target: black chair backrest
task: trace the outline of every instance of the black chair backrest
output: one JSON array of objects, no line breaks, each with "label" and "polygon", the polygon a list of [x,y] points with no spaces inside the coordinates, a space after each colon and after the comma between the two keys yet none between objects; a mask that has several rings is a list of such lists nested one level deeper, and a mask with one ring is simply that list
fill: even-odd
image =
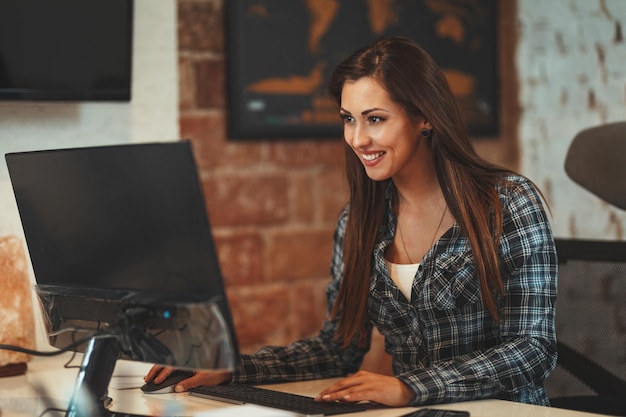
[{"label": "black chair backrest", "polygon": [[609,414],[617,410],[626,415],[626,241],[604,241],[556,239],[559,262],[559,280],[557,308],[557,333],[559,356],[558,367],[545,383],[553,405],[593,412]]}]

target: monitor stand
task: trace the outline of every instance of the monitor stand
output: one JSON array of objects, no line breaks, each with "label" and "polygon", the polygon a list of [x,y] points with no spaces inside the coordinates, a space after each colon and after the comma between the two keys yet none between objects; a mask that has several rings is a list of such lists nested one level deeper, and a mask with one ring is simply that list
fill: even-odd
[{"label": "monitor stand", "polygon": [[119,412],[111,412],[106,409],[111,400],[108,396],[108,388],[115,368],[116,362],[123,354],[122,346],[117,335],[103,335],[91,337],[85,352],[76,381],[73,394],[67,408],[65,417],[151,417],[147,415],[133,414]]},{"label": "monitor stand", "polygon": [[[132,360],[190,369],[234,370],[238,354],[237,346],[231,337],[230,328],[216,303],[209,302],[198,304],[191,303],[165,308],[165,318],[146,307],[129,307],[122,310],[120,321],[114,326],[101,329],[89,339],[76,380],[73,393],[65,417],[112,417],[135,416],[132,414],[114,413],[106,410],[109,402],[108,389],[118,359],[127,356]],[[159,329],[158,335],[152,333],[147,327]]]},{"label": "monitor stand", "polygon": [[108,387],[113,374],[116,362],[122,356],[122,346],[117,336],[111,335],[99,335],[91,338],[85,351],[71,399],[66,412],[66,417],[110,417],[111,413],[107,410],[105,405],[108,400]]}]

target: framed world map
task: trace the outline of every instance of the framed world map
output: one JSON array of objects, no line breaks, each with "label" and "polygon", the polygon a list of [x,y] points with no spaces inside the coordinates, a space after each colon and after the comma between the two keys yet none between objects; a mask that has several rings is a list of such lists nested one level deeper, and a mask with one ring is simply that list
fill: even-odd
[{"label": "framed world map", "polygon": [[380,37],[395,35],[406,36],[415,40],[430,54],[442,69],[458,102],[465,122],[471,135],[495,135],[498,130],[496,35],[496,0],[230,0],[225,2],[227,21],[227,67],[228,133],[231,140],[264,139],[336,138],[342,137],[342,125],[337,109],[328,96],[327,81],[334,67],[358,48]]}]

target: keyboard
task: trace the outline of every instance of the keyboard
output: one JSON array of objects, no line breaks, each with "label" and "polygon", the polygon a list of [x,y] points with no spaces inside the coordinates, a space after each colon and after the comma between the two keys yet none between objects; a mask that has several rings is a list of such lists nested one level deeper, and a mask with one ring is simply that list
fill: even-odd
[{"label": "keyboard", "polygon": [[279,409],[290,411],[299,415],[309,417],[326,416],[359,412],[372,408],[372,404],[364,403],[317,402],[311,397],[276,391],[245,384],[228,384],[216,386],[204,386],[189,389],[189,394],[195,396],[206,398],[214,400],[239,404],[249,403]]}]

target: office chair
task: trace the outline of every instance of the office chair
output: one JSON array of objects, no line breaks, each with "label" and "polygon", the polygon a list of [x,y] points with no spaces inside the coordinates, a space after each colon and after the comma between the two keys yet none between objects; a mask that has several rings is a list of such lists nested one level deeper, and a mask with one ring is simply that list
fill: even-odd
[{"label": "office chair", "polygon": [[570,145],[565,161],[565,171],[571,179],[598,197],[621,209],[626,210],[626,122],[616,122],[585,129],[577,134]]},{"label": "office chair", "polygon": [[[559,260],[559,299],[557,303],[557,330],[559,359],[555,371],[545,384],[554,407],[618,416],[626,416],[626,302],[626,241],[611,241],[556,239],[557,252]],[[626,210],[626,121],[599,126],[584,130],[575,137],[568,151],[565,164],[565,170],[569,177],[584,188],[616,207]]]},{"label": "office chair", "polygon": [[[624,306],[626,299],[626,241],[604,241],[555,239],[559,261],[559,298],[557,302],[557,318],[558,358],[557,367],[545,384],[553,407],[617,416],[626,416],[626,310]],[[621,325],[621,335],[613,329]]]}]

